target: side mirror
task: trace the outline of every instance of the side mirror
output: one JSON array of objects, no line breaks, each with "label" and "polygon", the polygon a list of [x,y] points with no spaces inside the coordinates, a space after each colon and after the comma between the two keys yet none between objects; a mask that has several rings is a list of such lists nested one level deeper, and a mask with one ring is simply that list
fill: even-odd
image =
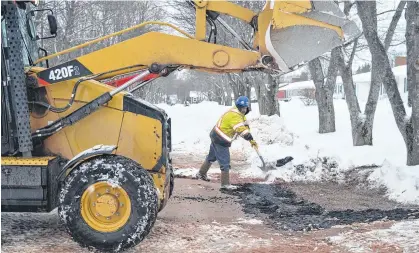
[{"label": "side mirror", "polygon": [[47,15],[50,30],[50,34],[56,36],[57,32],[57,23],[56,19],[54,15],[48,14],[48,17]]},{"label": "side mirror", "polygon": [[[33,10],[28,13],[26,19],[26,24],[28,33],[32,40],[37,41],[35,40],[43,39],[47,39],[56,37],[58,27],[56,19],[53,13],[52,9],[40,9],[36,10]],[[47,18],[51,36],[46,36],[40,35],[44,37],[41,37],[36,34],[36,29],[33,24],[32,17],[33,17],[35,12],[43,12],[46,11],[52,13],[47,15]]]}]

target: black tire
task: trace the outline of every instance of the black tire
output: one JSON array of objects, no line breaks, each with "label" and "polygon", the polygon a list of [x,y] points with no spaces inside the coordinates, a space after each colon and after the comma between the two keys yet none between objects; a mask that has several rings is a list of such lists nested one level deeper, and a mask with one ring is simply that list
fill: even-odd
[{"label": "black tire", "polygon": [[[129,159],[123,157],[112,155],[104,155],[87,160],[74,169],[66,179],[61,189],[58,210],[60,218],[66,226],[68,232],[78,244],[83,247],[92,248],[102,251],[109,252],[118,252],[134,246],[141,242],[149,233],[156,220],[158,210],[158,196],[152,178],[146,170],[142,168],[135,162]],[[131,203],[131,213],[129,218],[125,225],[117,231],[106,233],[97,231],[91,228],[84,220],[81,215],[80,206],[81,197],[84,191],[91,185],[99,181],[105,181],[110,179],[112,183],[116,183],[128,193]]]}]

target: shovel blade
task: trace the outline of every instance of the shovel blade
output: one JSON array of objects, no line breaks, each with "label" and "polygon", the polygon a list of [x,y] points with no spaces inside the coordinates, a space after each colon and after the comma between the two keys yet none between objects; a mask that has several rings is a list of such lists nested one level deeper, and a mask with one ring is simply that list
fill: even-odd
[{"label": "shovel blade", "polygon": [[271,22],[265,34],[265,42],[268,52],[272,55],[281,71],[288,72],[305,63],[318,57],[330,51],[334,48],[350,42],[361,34],[360,30],[353,21],[350,21],[333,1],[307,1],[274,1],[272,16]]},{"label": "shovel blade", "polygon": [[289,162],[293,160],[293,157],[289,156],[286,157],[281,159],[278,159],[276,162],[276,167],[281,167],[288,163]]},{"label": "shovel blade", "polygon": [[262,166],[258,166],[262,171],[266,171],[266,165],[262,156],[259,155],[259,157],[262,163]]}]

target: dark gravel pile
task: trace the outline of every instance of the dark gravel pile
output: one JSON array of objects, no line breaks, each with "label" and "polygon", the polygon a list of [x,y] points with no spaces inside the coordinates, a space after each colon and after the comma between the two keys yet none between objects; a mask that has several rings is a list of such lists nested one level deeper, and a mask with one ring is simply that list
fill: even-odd
[{"label": "dark gravel pile", "polygon": [[274,184],[242,184],[237,191],[224,191],[225,193],[234,195],[239,197],[240,201],[243,206],[244,212],[255,215],[263,220],[268,224],[279,230],[302,231],[307,231],[315,229],[320,229],[329,228],[336,225],[347,225],[355,223],[366,223],[381,220],[393,220],[397,221],[407,219],[415,219],[419,218],[419,209],[398,208],[389,210],[374,209],[370,208],[365,210],[327,210],[318,204],[310,202],[297,196],[296,194],[285,186]]}]

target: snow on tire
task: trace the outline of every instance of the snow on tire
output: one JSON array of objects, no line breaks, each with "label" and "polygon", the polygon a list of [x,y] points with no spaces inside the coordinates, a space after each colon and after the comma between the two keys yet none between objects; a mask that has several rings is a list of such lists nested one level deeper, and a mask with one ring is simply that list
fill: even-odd
[{"label": "snow on tire", "polygon": [[[157,192],[152,179],[148,172],[133,161],[123,157],[112,155],[104,155],[106,156],[95,157],[84,162],[73,170],[67,177],[60,192],[60,204],[58,210],[60,218],[66,226],[68,232],[73,238],[78,243],[83,247],[94,248],[98,250],[117,252],[132,247],[142,241],[149,233],[155,222],[158,211],[158,199]],[[82,196],[88,188],[95,184],[103,184],[104,181],[115,187],[121,187],[115,189],[123,189],[129,197],[130,207],[129,217],[123,226],[114,231],[106,232],[94,229],[86,221],[82,215],[82,205],[87,201],[82,200]]]}]

